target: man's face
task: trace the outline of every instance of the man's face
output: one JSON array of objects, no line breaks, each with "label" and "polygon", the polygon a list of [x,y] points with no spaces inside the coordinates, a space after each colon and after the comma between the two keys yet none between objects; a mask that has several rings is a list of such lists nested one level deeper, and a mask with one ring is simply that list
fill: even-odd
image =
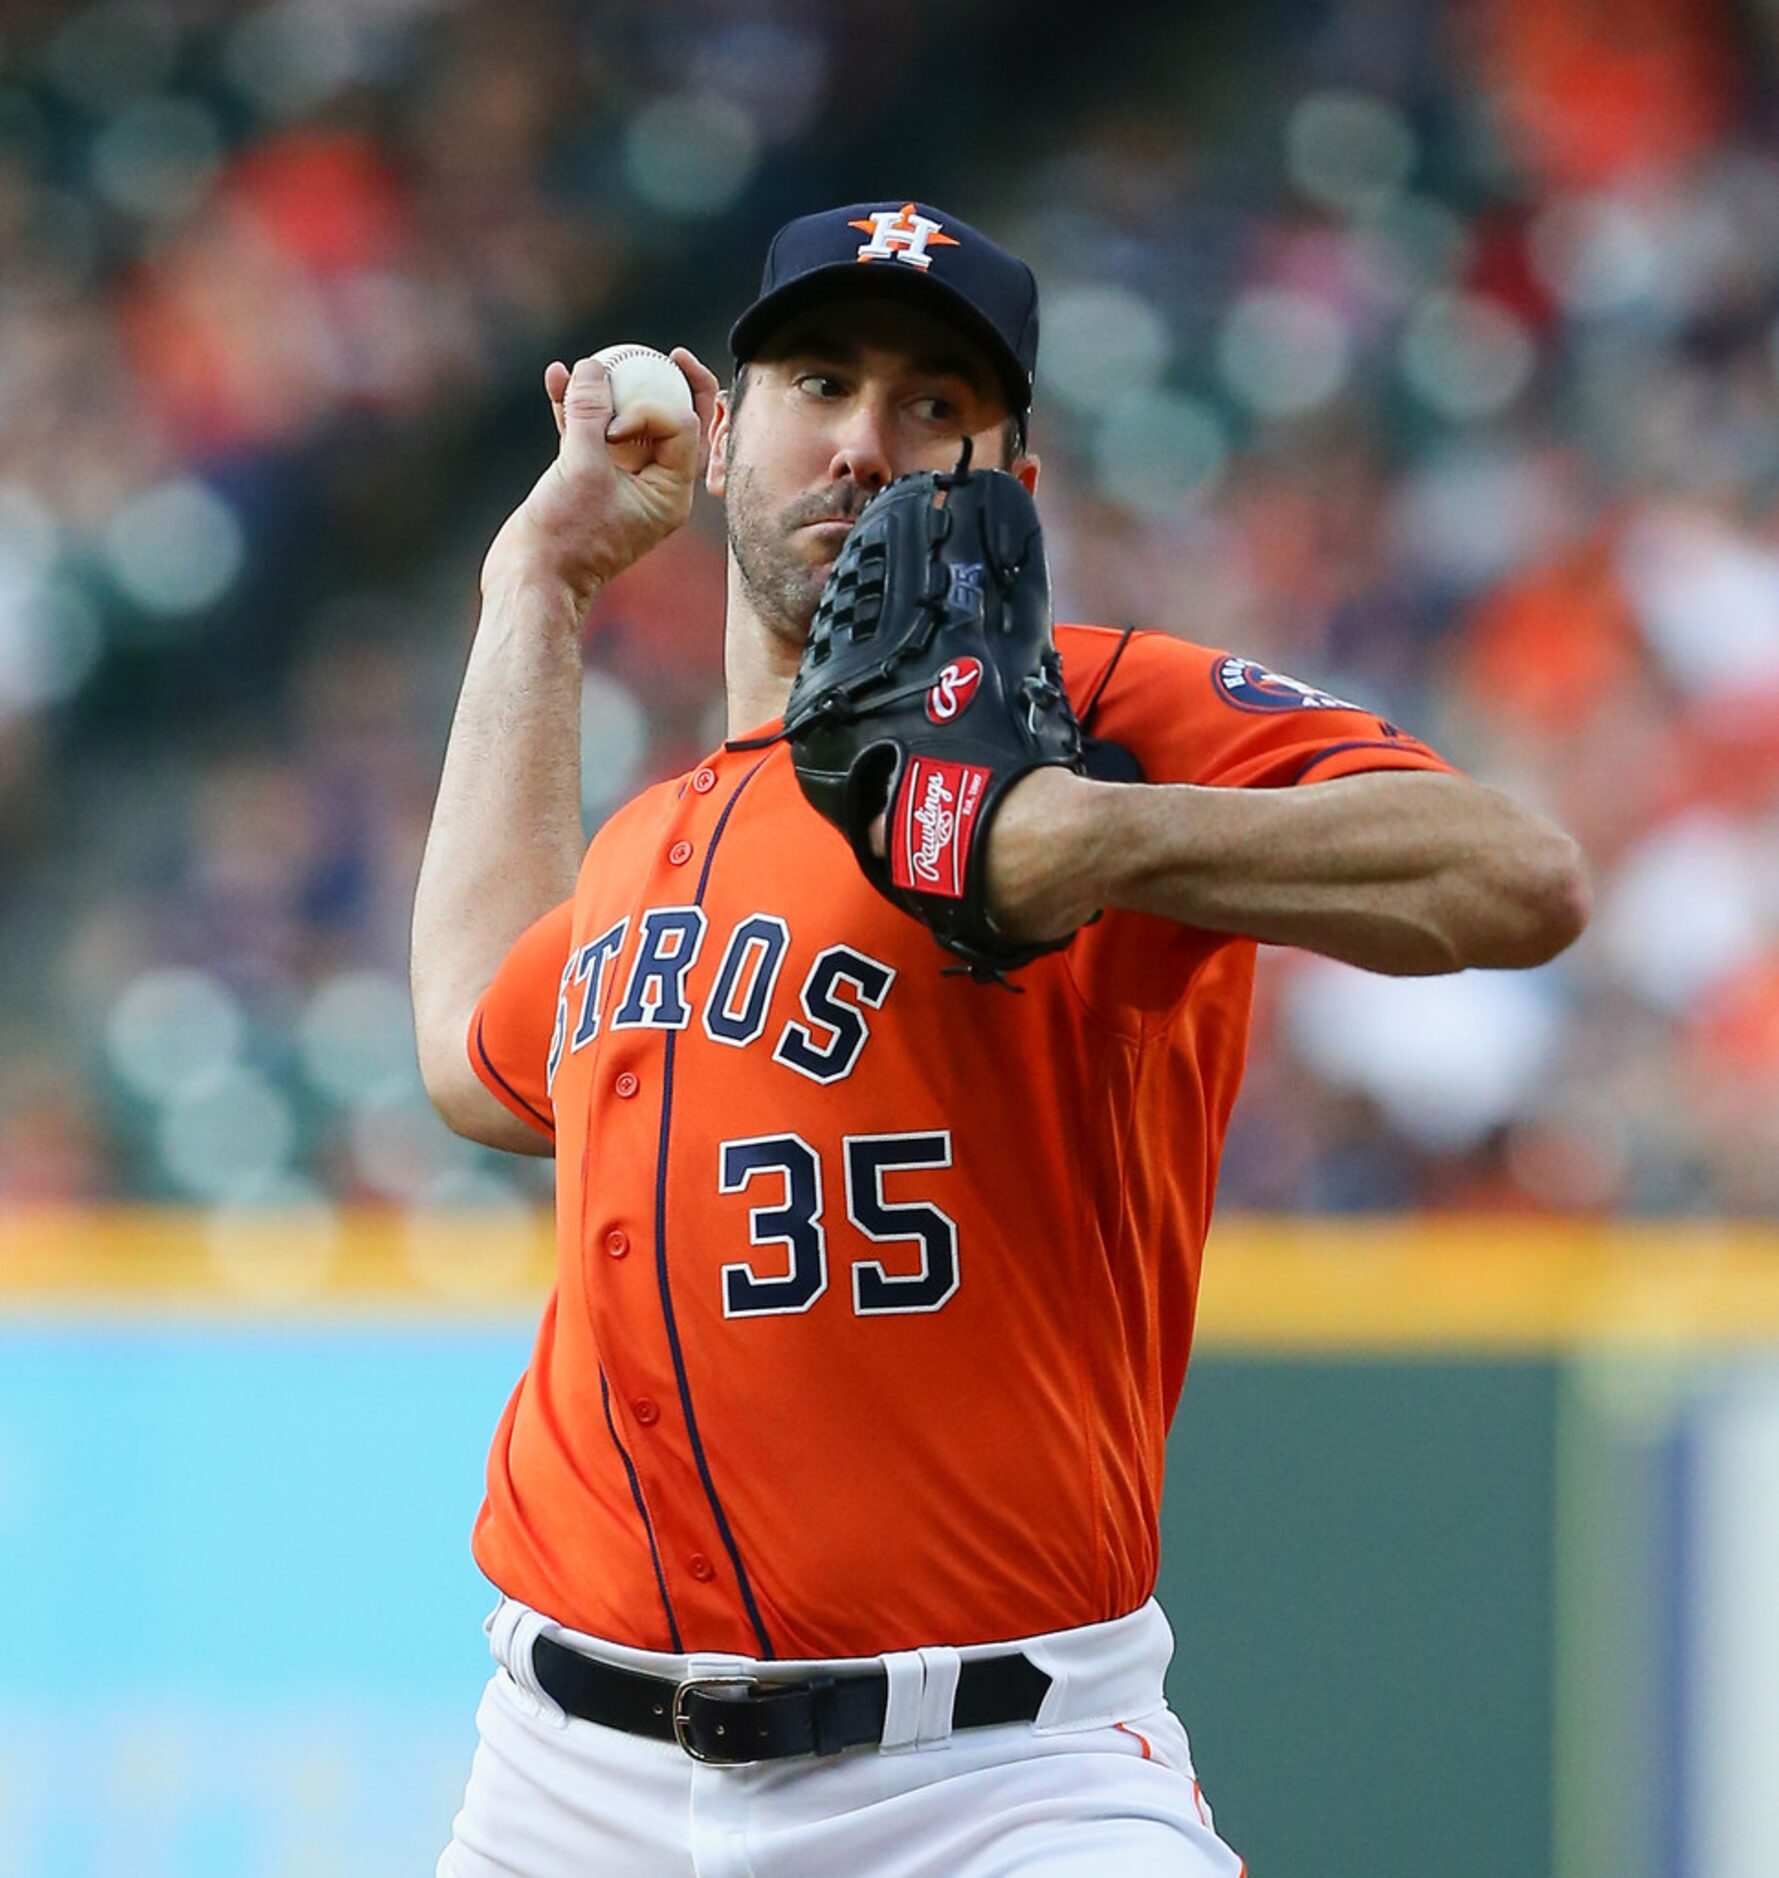
[{"label": "man's face", "polygon": [[964,436],[972,438],[977,465],[1008,467],[1032,488],[1038,471],[1035,458],[1005,459],[1006,397],[984,351],[954,327],[915,307],[868,296],[825,302],[788,322],[750,363],[743,408],[735,413],[724,398],[713,433],[709,488],[725,501],[730,552],[755,612],[773,635],[796,647],[805,639],[824,583],[852,523],[872,495],[899,475],[955,466]]}]

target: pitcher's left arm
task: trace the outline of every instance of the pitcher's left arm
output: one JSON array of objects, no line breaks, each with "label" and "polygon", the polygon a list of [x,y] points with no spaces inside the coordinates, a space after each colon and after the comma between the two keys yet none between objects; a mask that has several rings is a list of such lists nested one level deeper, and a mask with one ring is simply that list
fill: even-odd
[{"label": "pitcher's left arm", "polygon": [[1542,964],[1572,944],[1586,925],[1591,904],[1586,863],[1575,841],[1548,820],[1483,785],[1454,773],[1410,770],[1368,772],[1282,790],[1095,782],[1052,767],[1023,779],[1009,794],[990,832],[989,905],[996,924],[1013,937],[1034,939],[1071,931],[1099,908],[1123,908],[1165,916],[1200,928],[1309,949],[1382,974],[1423,976],[1474,967],[1523,968]]}]

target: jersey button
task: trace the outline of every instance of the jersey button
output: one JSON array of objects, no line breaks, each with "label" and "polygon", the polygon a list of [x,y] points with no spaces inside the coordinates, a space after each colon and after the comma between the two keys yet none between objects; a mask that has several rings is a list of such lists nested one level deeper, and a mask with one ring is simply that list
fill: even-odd
[{"label": "jersey button", "polygon": [[612,1258],[623,1258],[630,1248],[630,1242],[627,1234],[621,1229],[614,1229],[607,1234],[605,1241],[605,1249]]},{"label": "jersey button", "polygon": [[717,780],[716,772],[707,766],[699,769],[693,777],[693,787],[696,792],[702,794],[707,793],[714,788]]},{"label": "jersey button", "polygon": [[640,1088],[639,1080],[634,1073],[627,1071],[617,1074],[612,1086],[617,1096],[627,1099],[635,1096]]},{"label": "jersey button", "polygon": [[671,865],[682,866],[691,858],[694,851],[692,843],[682,839],[674,843],[669,849],[667,857]]},{"label": "jersey button", "polygon": [[648,1427],[658,1421],[660,1412],[656,1403],[651,1398],[637,1398],[632,1405],[633,1414],[638,1423]]},{"label": "jersey button", "polygon": [[715,1569],[707,1557],[702,1554],[693,1554],[688,1561],[688,1570],[695,1579],[705,1583],[715,1577]]}]

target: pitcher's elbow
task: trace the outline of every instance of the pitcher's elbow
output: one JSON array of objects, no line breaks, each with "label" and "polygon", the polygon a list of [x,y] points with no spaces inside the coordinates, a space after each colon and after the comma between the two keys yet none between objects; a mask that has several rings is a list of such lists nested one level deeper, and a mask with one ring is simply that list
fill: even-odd
[{"label": "pitcher's elbow", "polygon": [[1523,845],[1513,859],[1510,881],[1503,883],[1501,891],[1512,910],[1494,956],[1474,962],[1508,968],[1531,968],[1550,962],[1577,940],[1588,925],[1592,910],[1592,885],[1586,861],[1579,845],[1565,832],[1548,825],[1533,841]]},{"label": "pitcher's elbow", "polygon": [[1573,944],[1585,930],[1592,914],[1592,885],[1587,862],[1579,844],[1568,834],[1555,830],[1537,871],[1535,893],[1539,939],[1546,960],[1553,958]]}]

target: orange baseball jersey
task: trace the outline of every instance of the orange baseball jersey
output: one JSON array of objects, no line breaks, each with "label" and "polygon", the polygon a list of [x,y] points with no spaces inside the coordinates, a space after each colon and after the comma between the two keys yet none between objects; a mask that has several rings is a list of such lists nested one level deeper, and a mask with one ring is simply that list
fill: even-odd
[{"label": "orange baseball jersey", "polygon": [[[805,803],[783,744],[723,751],[622,807],[591,841],[573,898],[521,937],[473,1016],[468,1049],[489,1090],[556,1145],[558,1271],[530,1364],[499,1422],[473,1550],[496,1586],[573,1628],[643,1648],[815,1659],[1005,1639],[1110,1619],[1139,1606],[1155,1585],[1165,1436],[1183,1384],[1221,1145],[1244,1062],[1255,943],[1117,910],[1017,975],[1018,994],[959,975],[926,930],[871,890],[842,837]],[[1157,634],[1063,625],[1056,631],[1071,699],[1095,736],[1127,746],[1150,781],[1278,788],[1378,769],[1446,769],[1438,755],[1374,715],[1239,658]]]}]

